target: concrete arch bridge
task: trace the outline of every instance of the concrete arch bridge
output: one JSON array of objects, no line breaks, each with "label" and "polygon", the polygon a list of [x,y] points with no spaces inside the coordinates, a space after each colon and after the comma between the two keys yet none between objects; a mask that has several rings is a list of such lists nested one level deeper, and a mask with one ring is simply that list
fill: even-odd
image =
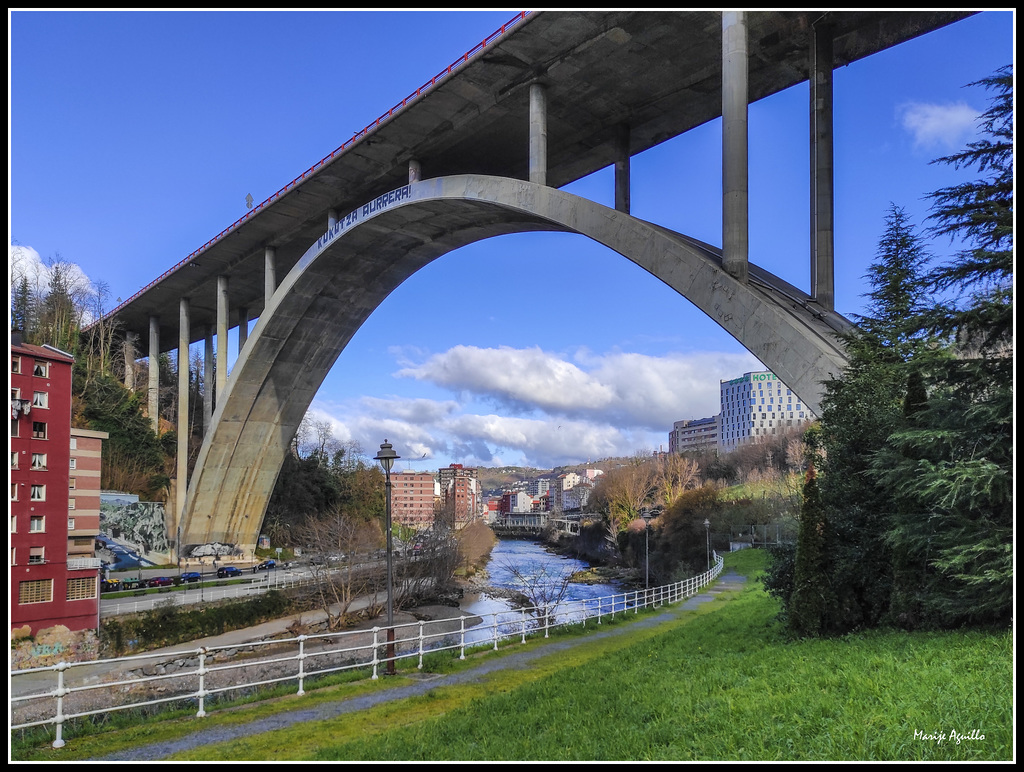
[{"label": "concrete arch bridge", "polygon": [[[178,371],[177,472],[166,531],[184,556],[197,544],[251,552],[289,443],[320,384],[360,325],[394,289],[424,266],[451,250],[489,237],[531,231],[563,231],[594,240],[634,262],[693,302],[788,384],[811,410],[818,411],[822,380],[841,369],[845,357],[836,335],[850,325],[834,311],[833,70],[970,16],[972,11],[607,11],[522,12],[374,122],[108,314],[127,333],[126,358],[147,332],[149,361],[176,347],[179,361],[188,361],[191,344],[205,340],[203,412],[206,432],[191,481],[188,474],[188,367]],[[747,105],[804,82],[809,83],[810,285],[805,293],[748,261]],[[717,118],[722,122],[722,249],[705,244],[630,215],[630,158]],[[570,182],[614,166],[615,206],[611,209],[560,190]],[[149,367],[149,413],[156,429],[159,413],[159,368]],[[239,356],[228,379],[228,330],[238,328]]]},{"label": "concrete arch bridge", "polygon": [[821,308],[807,294],[751,264],[748,281],[739,281],[722,268],[721,250],[583,198],[524,180],[464,174],[416,182],[386,194],[342,218],[307,251],[277,288],[237,359],[227,389],[219,398],[212,426],[203,443],[183,515],[183,544],[255,543],[265,509],[291,441],[317,390],[356,331],[395,288],[433,260],[459,247],[494,236],[532,231],[561,231],[584,235],[614,250],[678,291],[726,330],[791,387],[814,410],[818,405],[821,381],[840,370],[846,357],[835,335],[850,323],[833,311]]}]

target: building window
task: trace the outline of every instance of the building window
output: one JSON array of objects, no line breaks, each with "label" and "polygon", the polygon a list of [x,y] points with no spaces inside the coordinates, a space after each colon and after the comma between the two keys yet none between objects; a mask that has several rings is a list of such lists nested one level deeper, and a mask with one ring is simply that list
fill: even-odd
[{"label": "building window", "polygon": [[32,484],[31,489],[30,500],[35,501],[46,501],[46,486],[39,484]]},{"label": "building window", "polygon": [[10,422],[10,435],[13,439],[19,437],[19,429],[18,431],[19,422],[16,418],[12,418]]},{"label": "building window", "polygon": [[70,462],[70,466],[69,468],[73,470],[77,468],[77,459],[71,457]]},{"label": "building window", "polygon": [[11,484],[11,494],[10,501],[18,501],[18,484],[13,482]]},{"label": "building window", "polygon": [[32,406],[39,408],[48,408],[48,392],[35,391],[33,394]]},{"label": "building window", "polygon": [[72,490],[76,489],[76,478],[72,477],[70,478],[69,479],[69,489]]},{"label": "building window", "polygon": [[69,516],[68,521],[68,530],[70,531],[74,531],[75,529],[75,518]]},{"label": "building window", "polygon": [[45,562],[45,553],[43,547],[29,547],[29,553],[28,564],[41,564]]},{"label": "building window", "polygon": [[34,363],[33,371],[33,375],[39,377],[48,377],[49,366],[49,362],[38,362],[38,361]]},{"label": "building window", "polygon": [[32,455],[31,470],[47,470],[47,455],[44,453],[33,453]]},{"label": "building window", "polygon": [[16,451],[11,451],[11,469],[14,470],[18,469],[19,465],[19,460],[20,454]]},{"label": "building window", "polygon": [[67,591],[66,598],[68,601],[86,599],[92,599],[96,597],[96,577],[86,577],[82,578],[69,578],[67,581]]},{"label": "building window", "polygon": [[20,368],[21,360],[20,356],[16,356],[12,355],[11,360],[11,373],[16,374],[20,374],[21,370]]},{"label": "building window", "polygon": [[45,518],[42,516],[32,516],[30,519],[30,532],[32,533],[45,532]]},{"label": "building window", "polygon": [[15,515],[11,515],[10,524],[10,533],[17,533],[17,518]]},{"label": "building window", "polygon": [[43,579],[19,582],[19,604],[26,604],[48,602],[52,602],[52,579]]},{"label": "building window", "polygon": [[47,439],[47,424],[44,422],[38,422],[34,421],[32,425],[33,427],[33,439]]},{"label": "building window", "polygon": [[69,503],[68,507],[70,511],[76,509],[76,500],[73,498],[69,498]]}]

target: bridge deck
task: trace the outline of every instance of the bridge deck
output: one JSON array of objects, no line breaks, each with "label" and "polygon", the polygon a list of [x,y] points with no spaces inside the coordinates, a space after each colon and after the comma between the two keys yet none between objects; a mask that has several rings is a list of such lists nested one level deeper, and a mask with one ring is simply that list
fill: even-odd
[{"label": "bridge deck", "polygon": [[[528,93],[530,83],[540,78],[548,92],[548,184],[557,188],[613,163],[617,126],[629,125],[629,152],[634,155],[721,115],[721,17],[714,11],[555,11],[530,14],[446,75],[317,168],[216,237],[112,312],[127,330],[147,335],[151,315],[160,318],[160,343],[163,351],[177,345],[178,300],[190,297],[192,340],[200,339],[204,326],[216,323],[216,276],[228,275],[229,326],[238,324],[238,308],[246,308],[249,320],[259,315],[264,305],[263,248],[274,246],[279,280],[326,229],[329,209],[343,214],[408,181],[408,160],[419,160],[424,178],[470,173],[525,179],[528,175]],[[756,101],[806,80],[811,24],[831,23],[835,33],[836,68],[968,16],[973,12],[813,11],[749,12],[749,100]],[[171,264],[177,256],[148,256],[152,262]]]}]

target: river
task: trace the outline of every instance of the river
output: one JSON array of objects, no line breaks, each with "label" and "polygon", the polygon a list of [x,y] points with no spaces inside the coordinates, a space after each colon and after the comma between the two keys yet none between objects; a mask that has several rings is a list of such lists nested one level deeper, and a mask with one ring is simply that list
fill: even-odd
[{"label": "river", "polygon": [[[564,579],[573,573],[591,567],[586,562],[550,551],[539,542],[516,539],[500,539],[493,549],[487,564],[488,584],[493,587],[518,591],[537,599],[547,598],[560,587]],[[508,600],[485,592],[473,593],[467,592],[459,606],[464,614],[481,616],[485,622],[467,632],[467,641],[471,642],[489,636],[488,626],[493,625],[494,614],[505,615],[515,609]],[[569,582],[562,603],[620,595],[620,603],[624,587],[610,583],[586,584]]]}]

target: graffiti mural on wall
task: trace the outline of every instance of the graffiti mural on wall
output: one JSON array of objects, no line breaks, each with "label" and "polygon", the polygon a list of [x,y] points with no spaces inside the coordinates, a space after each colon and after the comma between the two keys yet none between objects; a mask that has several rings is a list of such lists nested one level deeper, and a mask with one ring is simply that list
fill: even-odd
[{"label": "graffiti mural on wall", "polygon": [[119,570],[165,564],[171,561],[172,544],[167,529],[163,502],[141,502],[136,494],[105,492],[100,495],[100,533],[96,540],[102,545],[97,554],[111,570]]},{"label": "graffiti mural on wall", "polygon": [[[100,498],[100,533],[97,537],[98,547],[97,555],[112,572],[174,563],[177,557],[174,553],[175,535],[168,530],[164,504],[157,502],[141,502],[136,494],[103,491]],[[185,544],[181,557],[187,559],[242,557],[244,552],[233,543]]]}]

